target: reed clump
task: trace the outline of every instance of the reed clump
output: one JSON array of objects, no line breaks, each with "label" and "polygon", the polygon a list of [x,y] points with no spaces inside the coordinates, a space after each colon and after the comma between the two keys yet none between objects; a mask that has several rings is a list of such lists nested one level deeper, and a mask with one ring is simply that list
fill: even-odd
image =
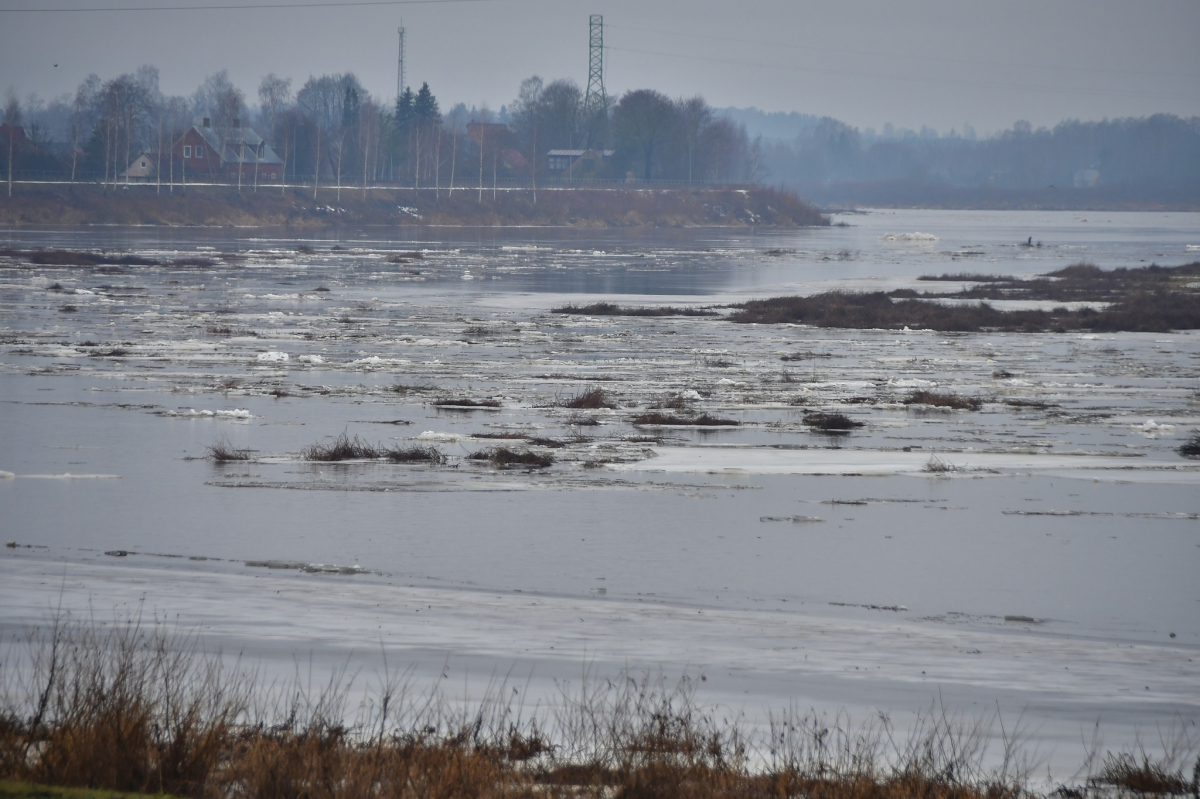
[{"label": "reed clump", "polygon": [[223,439],[208,447],[208,454],[211,459],[219,463],[248,461],[252,459],[252,451],[249,449],[234,447],[227,439]]},{"label": "reed clump", "polygon": [[[356,686],[344,669],[316,685],[299,675],[283,683],[264,681],[251,668],[202,652],[194,637],[128,618],[113,624],[77,623],[62,615],[28,636],[6,640],[0,684],[0,778],[116,792],[166,794],[193,799],[417,799],[421,797],[656,797],[660,799],[766,799],[773,796],[824,799],[1033,799],[1029,778],[1039,762],[1021,748],[1025,732],[1000,726],[1001,757],[984,757],[997,719],[958,716],[936,706],[900,731],[882,714],[863,726],[845,716],[788,712],[770,717],[765,729],[753,733],[697,699],[698,681],[686,676],[675,682],[629,673],[557,685],[560,696],[527,712],[506,684],[494,685],[479,702],[454,702],[385,671],[373,685]],[[1104,798],[1114,790],[1146,796],[1182,796],[1196,789],[1186,772],[1198,750],[1186,735],[1163,756],[1111,752],[1086,786],[1061,789],[1062,796]]]},{"label": "reed clump", "polygon": [[301,458],[309,461],[332,462],[351,460],[364,460],[379,459],[385,455],[385,450],[378,446],[370,444],[357,436],[351,438],[344,432],[329,442],[321,442],[310,445],[301,450]]}]

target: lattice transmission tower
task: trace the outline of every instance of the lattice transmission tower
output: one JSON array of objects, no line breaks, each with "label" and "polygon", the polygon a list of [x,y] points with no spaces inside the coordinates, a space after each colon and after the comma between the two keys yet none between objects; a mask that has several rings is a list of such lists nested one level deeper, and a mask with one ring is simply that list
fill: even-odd
[{"label": "lattice transmission tower", "polygon": [[584,114],[588,128],[588,149],[594,146],[597,137],[603,135],[602,124],[606,121],[608,102],[604,84],[603,70],[604,64],[603,15],[589,15],[589,73],[584,105]]},{"label": "lattice transmission tower", "polygon": [[402,26],[398,28],[399,43],[398,60],[398,74],[396,96],[398,100],[403,93],[405,85],[405,28]]}]

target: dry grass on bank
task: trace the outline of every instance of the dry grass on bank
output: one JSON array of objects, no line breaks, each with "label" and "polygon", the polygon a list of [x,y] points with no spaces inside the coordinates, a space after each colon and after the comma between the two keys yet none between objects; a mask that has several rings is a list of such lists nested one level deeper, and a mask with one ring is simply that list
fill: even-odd
[{"label": "dry grass on bank", "polygon": [[[451,193],[446,190],[374,189],[364,193],[361,189],[321,187],[314,198],[313,188],[245,187],[177,186],[156,191],[154,186],[104,188],[93,184],[57,185],[18,184],[11,199],[0,194],[0,224],[12,226],[109,224],[132,225],[264,226],[314,229],[361,225],[401,226],[438,225],[486,226],[533,225],[581,227],[795,227],[829,225],[829,218],[791,192],[759,187],[743,191],[716,187],[697,190],[682,188],[617,187],[559,190],[482,191],[460,187]],[[415,261],[410,252],[397,254],[404,261]]]},{"label": "dry grass on bank", "polygon": [[[264,685],[247,666],[200,653],[196,639],[128,622],[82,625],[59,619],[27,638],[8,640],[0,651],[0,778],[108,791],[169,794],[192,799],[416,799],[420,797],[656,797],[663,799],[803,797],[807,799],[1023,799],[1033,796],[1028,780],[1038,761],[1022,751],[1023,732],[1002,731],[999,757],[985,758],[992,723],[933,710],[900,735],[883,716],[861,727],[846,719],[789,713],[771,719],[767,732],[754,736],[697,700],[696,682],[685,677],[677,683],[628,676],[561,687],[560,699],[527,713],[503,683],[472,707],[450,704],[436,690],[424,691],[386,674],[374,689],[363,691],[341,672],[316,691],[299,676],[289,683]],[[1068,797],[1102,796],[1114,789],[1145,795],[1183,795],[1196,789],[1190,766],[1198,750],[1184,728],[1159,757],[1142,752],[1107,754],[1095,774],[1058,792]]]}]

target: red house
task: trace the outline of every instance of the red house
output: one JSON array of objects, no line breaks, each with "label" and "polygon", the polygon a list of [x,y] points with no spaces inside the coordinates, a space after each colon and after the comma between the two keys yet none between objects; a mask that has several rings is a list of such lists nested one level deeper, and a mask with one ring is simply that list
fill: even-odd
[{"label": "red house", "polygon": [[193,126],[173,146],[171,154],[183,164],[188,175],[199,180],[277,181],[283,178],[284,168],[283,161],[252,128],[241,126],[240,121],[235,119],[229,129],[222,134],[213,128],[209,118],[204,118],[201,126]]}]

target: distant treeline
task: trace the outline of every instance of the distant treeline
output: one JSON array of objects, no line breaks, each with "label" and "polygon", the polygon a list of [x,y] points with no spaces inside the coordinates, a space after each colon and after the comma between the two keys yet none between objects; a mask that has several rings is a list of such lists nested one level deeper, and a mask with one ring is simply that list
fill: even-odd
[{"label": "distant treeline", "polygon": [[[223,140],[239,151],[261,146],[246,128],[262,136],[271,153],[282,161],[282,173],[289,182],[385,183],[412,186],[469,187],[553,179],[746,183],[758,176],[757,153],[744,128],[710,108],[702,98],[671,99],[652,89],[636,90],[585,112],[583,91],[570,79],[544,83],[537,76],[522,82],[516,99],[498,112],[458,104],[444,113],[427,83],[396,98],[372,97],[353,73],[313,76],[293,91],[292,80],[269,74],[260,81],[257,98],[248,99],[223,70],[208,77],[191,96],[169,96],[160,91],[158,69],[147,66],[107,80],[91,74],[74,92],[47,102],[32,95],[23,100],[10,90],[0,131],[0,169],[6,179],[10,163],[19,177],[121,182],[134,159],[148,153],[163,181],[211,177],[214,173],[185,175],[182,146],[171,151],[189,129],[207,119],[209,141]],[[574,151],[552,157],[551,150]]]},{"label": "distant treeline", "polygon": [[[906,192],[915,198],[930,197],[929,186],[1014,192],[1054,189],[1104,189],[1107,197],[1154,195],[1200,198],[1200,118],[1187,119],[1167,114],[1092,122],[1067,120],[1050,129],[1035,129],[1025,121],[990,137],[979,137],[968,127],[942,136],[930,129],[897,131],[888,125],[881,134],[872,129],[862,131],[837,120],[797,114],[766,114],[752,110],[729,109],[726,113],[760,136],[761,162],[771,181],[799,189],[805,194],[853,195],[845,186],[859,186],[859,192],[893,197]],[[939,198],[965,197],[964,192],[934,191]]]}]

